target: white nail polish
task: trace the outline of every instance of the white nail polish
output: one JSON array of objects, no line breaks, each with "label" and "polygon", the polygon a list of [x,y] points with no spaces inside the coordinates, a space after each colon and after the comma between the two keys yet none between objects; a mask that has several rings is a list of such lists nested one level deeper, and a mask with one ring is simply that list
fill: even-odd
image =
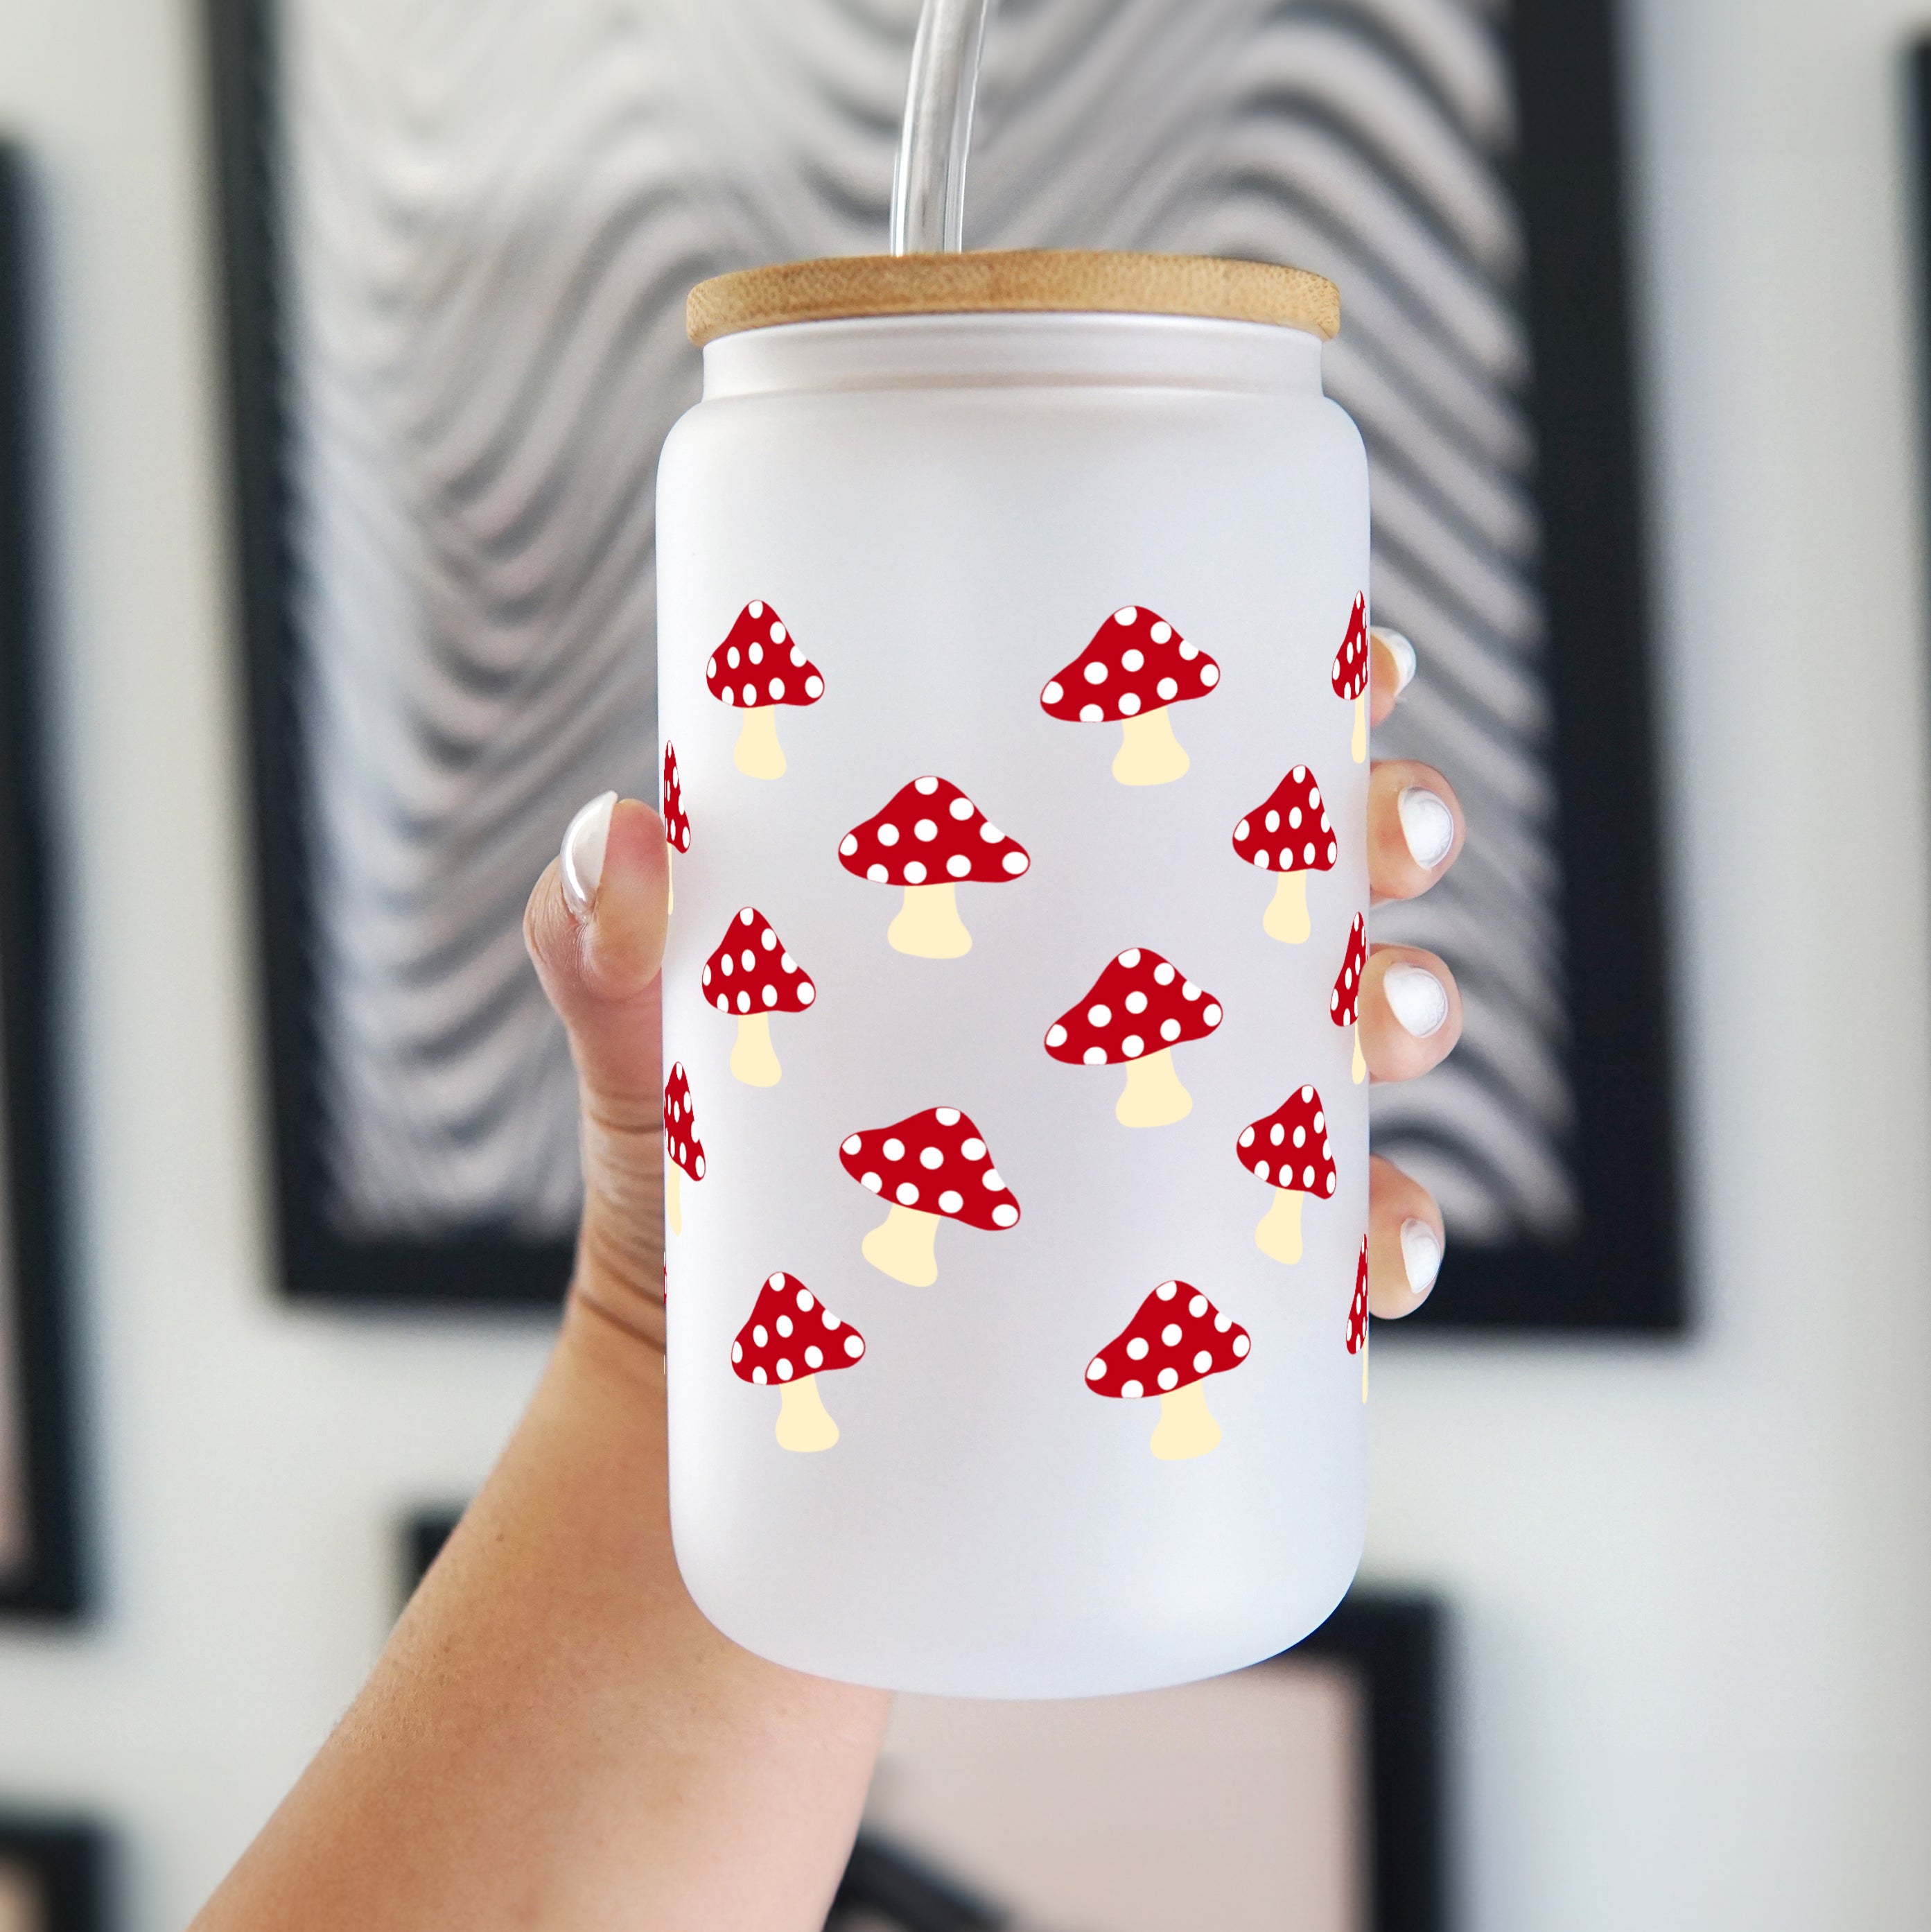
[{"label": "white nail polish", "polygon": [[1412,644],[1403,634],[1376,626],[1370,634],[1381,642],[1389,651],[1397,667],[1396,697],[1404,692],[1415,677],[1418,667],[1417,653]]},{"label": "white nail polish", "polygon": [[1384,988],[1390,1007],[1402,1027],[1418,1040],[1428,1038],[1440,1030],[1449,1016],[1450,1002],[1447,986],[1430,971],[1405,962],[1392,964],[1384,977]]},{"label": "white nail polish", "polygon": [[1405,1269],[1411,1294],[1417,1298],[1427,1294],[1434,1286],[1443,1258],[1443,1247],[1431,1226],[1420,1218],[1405,1220],[1399,1233]]},{"label": "white nail polish", "polygon": [[559,856],[561,882],[567,906],[580,923],[589,918],[600,885],[612,815],[619,794],[610,790],[593,799],[574,815],[563,836]]},{"label": "white nail polish", "polygon": [[1426,788],[1409,787],[1398,794],[1398,812],[1405,842],[1415,861],[1426,870],[1432,871],[1446,859],[1453,844],[1456,830],[1453,814],[1444,800]]}]

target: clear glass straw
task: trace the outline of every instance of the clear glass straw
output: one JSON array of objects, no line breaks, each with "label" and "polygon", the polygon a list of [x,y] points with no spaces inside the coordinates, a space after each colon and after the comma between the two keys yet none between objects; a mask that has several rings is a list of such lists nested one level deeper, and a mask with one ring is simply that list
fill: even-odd
[{"label": "clear glass straw", "polygon": [[983,38],[994,0],[924,0],[914,44],[899,150],[895,169],[889,250],[893,254],[962,250],[964,181]]}]

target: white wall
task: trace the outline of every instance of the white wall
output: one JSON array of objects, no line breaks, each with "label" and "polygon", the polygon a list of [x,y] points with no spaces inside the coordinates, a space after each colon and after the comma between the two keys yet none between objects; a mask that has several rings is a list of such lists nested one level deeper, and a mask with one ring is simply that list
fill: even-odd
[{"label": "white wall", "polygon": [[[1460,1606],[1462,1882],[1468,1932],[1915,1928],[1931,1920],[1931,1322],[1921,580],[1909,275],[1895,54],[1910,9],[1891,0],[1634,0],[1630,36],[1660,619],[1699,1338],[1687,1347],[1440,1344],[1386,1354],[1378,1376],[1374,1570],[1444,1585]],[[55,698],[72,960],[66,1045],[76,1066],[89,1444],[100,1478],[105,1607],[84,1633],[0,1638],[0,1791],[94,1804],[125,1829],[134,1932],[184,1920],[353,1690],[388,1613],[391,1523],[404,1504],[472,1486],[538,1368],[539,1334],[291,1315],[270,1294],[220,436],[212,244],[195,0],[0,0],[0,116],[38,152],[49,244]]]}]

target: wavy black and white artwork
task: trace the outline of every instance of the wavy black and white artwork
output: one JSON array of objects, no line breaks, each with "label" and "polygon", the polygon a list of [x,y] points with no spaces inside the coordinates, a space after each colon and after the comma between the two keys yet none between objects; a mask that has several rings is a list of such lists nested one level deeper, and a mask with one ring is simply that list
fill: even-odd
[{"label": "wavy black and white artwork", "polygon": [[[275,526],[249,547],[271,590],[256,589],[258,718],[284,744],[259,769],[286,795],[263,800],[282,831],[264,842],[296,874],[272,943],[285,1222],[293,1213],[352,1270],[359,1253],[390,1256],[388,1286],[428,1280],[432,1250],[475,1242],[533,1252],[567,1238],[577,1198],[572,1072],[523,954],[519,917],[562,826],[577,804],[606,785],[655,798],[652,482],[658,446],[699,381],[682,304],[696,280],[736,266],[881,247],[916,0],[226,0],[244,386],[266,390],[253,470],[244,426],[244,488]],[[1423,674],[1377,740],[1443,766],[1462,790],[1472,828],[1453,876],[1423,902],[1376,914],[1375,935],[1441,952],[1465,996],[1466,1033],[1451,1062],[1374,1102],[1378,1148],[1435,1190],[1461,1252],[1516,1257],[1504,1271],[1531,1319],[1622,1319],[1564,1265],[1588,1246],[1608,1161],[1667,1223],[1667,1181],[1626,1178],[1663,1159],[1653,947],[1610,1004],[1646,1043],[1599,1036],[1578,953],[1575,865],[1604,789],[1568,781],[1578,730],[1563,653],[1590,649],[1573,615],[1588,595],[1553,529],[1552,465],[1599,461],[1579,499],[1633,529],[1619,321],[1585,324],[1564,382],[1590,385],[1621,446],[1548,448],[1539,358],[1555,310],[1540,298],[1551,265],[1568,263],[1579,238],[1556,232],[1562,195],[1607,184],[1576,295],[1607,287],[1619,304],[1612,98],[1600,7],[1516,7],[1503,0],[1006,0],[989,34],[966,220],[971,246],[1102,246],[1250,256],[1319,270],[1340,285],[1344,330],[1327,352],[1329,392],[1354,415],[1371,452],[1375,619],[1417,642]],[[1596,588],[1627,623],[1618,691],[1640,735],[1639,638],[1633,578]],[[1593,1056],[1653,1090],[1617,1104],[1647,1144],[1633,1154],[1600,1114]],[[1623,824],[1645,862],[1648,818],[1640,745],[1616,747],[1633,815]],[[1533,146],[1581,140],[1576,98],[1608,150],[1593,175]],[[1636,1298],[1674,1306],[1660,1240],[1627,1264],[1646,1270]]]}]

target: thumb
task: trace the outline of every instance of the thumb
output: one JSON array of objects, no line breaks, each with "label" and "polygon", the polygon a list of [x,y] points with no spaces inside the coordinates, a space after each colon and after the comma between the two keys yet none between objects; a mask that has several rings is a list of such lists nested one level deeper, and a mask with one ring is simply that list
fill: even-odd
[{"label": "thumb", "polygon": [[565,1025],[580,1084],[586,1196],[577,1274],[592,1273],[604,1298],[641,1297],[652,1305],[661,1300],[662,1252],[661,1068],[659,979],[666,932],[668,866],[663,822],[647,806],[609,793],[587,805],[570,824],[560,854],[537,882],[525,914],[526,942],[545,992]]}]

